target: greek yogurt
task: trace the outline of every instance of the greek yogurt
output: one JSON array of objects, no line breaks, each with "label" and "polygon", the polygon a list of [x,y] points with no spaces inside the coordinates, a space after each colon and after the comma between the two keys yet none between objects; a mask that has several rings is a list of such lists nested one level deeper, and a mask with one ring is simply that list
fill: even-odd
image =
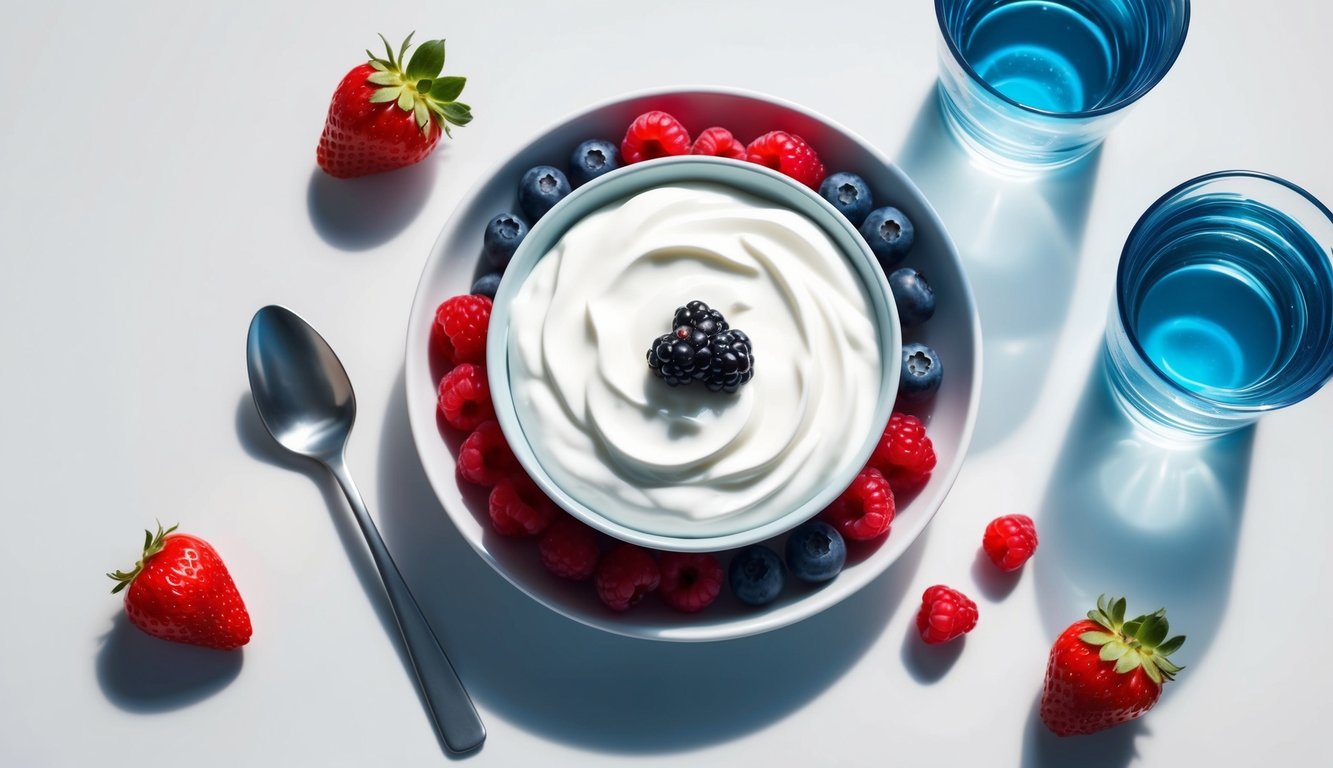
[{"label": "greek yogurt", "polygon": [[[719,184],[691,183],[655,187],[599,210],[574,224],[526,277],[512,305],[508,340],[509,379],[518,420],[542,469],[567,494],[611,521],[646,533],[676,537],[712,537],[745,531],[782,516],[822,491],[830,475],[854,459],[872,428],[881,382],[881,341],[866,287],[840,250],[821,228],[802,214]],[[645,357],[653,339],[669,331],[676,308],[696,298],[710,304],[753,341],[755,377],[735,394],[709,392],[701,383],[672,388],[651,374]]]}]

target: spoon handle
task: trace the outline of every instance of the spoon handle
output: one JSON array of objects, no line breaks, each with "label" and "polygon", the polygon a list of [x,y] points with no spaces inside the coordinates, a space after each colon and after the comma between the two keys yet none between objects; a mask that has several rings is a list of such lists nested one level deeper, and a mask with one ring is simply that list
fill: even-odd
[{"label": "spoon handle", "polygon": [[486,731],[470,698],[389,553],[347,469],[344,458],[340,456],[329,462],[329,467],[345,494],[366,540],[390,600],[399,629],[434,721],[448,747],[455,752],[464,752],[479,747],[486,737]]}]

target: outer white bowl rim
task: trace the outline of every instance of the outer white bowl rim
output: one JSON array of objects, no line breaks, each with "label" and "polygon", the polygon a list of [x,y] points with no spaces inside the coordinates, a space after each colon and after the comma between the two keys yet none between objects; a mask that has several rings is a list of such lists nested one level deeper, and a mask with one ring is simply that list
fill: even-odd
[{"label": "outer white bowl rim", "polygon": [[[888,569],[917,538],[888,540],[886,562],[881,568],[849,568],[829,585],[780,610],[761,611],[721,624],[690,624],[688,618],[670,626],[645,627],[624,622],[619,615],[589,616],[547,599],[508,570],[482,542],[459,530],[461,534],[482,560],[509,583],[541,605],[585,626],[631,638],[683,642],[707,642],[734,639],[771,631],[814,616],[855,593]],[[937,212],[912,181],[878,149],[836,121],[790,101],[748,89],[703,85],[681,85],[649,88],[620,94],[572,111],[515,146],[515,152],[531,145],[536,139],[592,115],[624,103],[659,98],[691,96],[726,97],[766,103],[817,122],[841,134],[874,161],[896,172],[926,211],[931,222],[944,236],[943,246],[950,261],[961,273],[962,261]],[[448,474],[424,461],[430,453],[428,445],[441,441],[437,426],[420,424],[411,417],[411,406],[416,397],[434,398],[433,389],[423,389],[421,382],[429,379],[423,334],[427,334],[430,325],[420,326],[418,316],[430,297],[429,273],[424,269],[411,307],[405,346],[405,385],[412,435],[427,478],[448,515],[458,514],[443,502],[449,483],[456,483],[452,470]],[[947,462],[942,473],[938,465],[930,483],[939,489],[922,514],[932,519],[961,470],[964,456],[974,434],[982,384],[982,342],[980,322],[970,285],[964,281],[962,295],[954,297],[971,321],[971,332],[974,340],[971,365],[974,384],[970,392],[959,441],[957,461]],[[482,190],[513,158],[509,152],[475,181],[464,200]],[[463,212],[461,203],[444,225],[432,246],[431,255],[439,253],[452,227],[452,219]],[[918,495],[913,504],[921,505],[922,498]],[[929,518],[921,526],[922,531],[929,525]]]}]

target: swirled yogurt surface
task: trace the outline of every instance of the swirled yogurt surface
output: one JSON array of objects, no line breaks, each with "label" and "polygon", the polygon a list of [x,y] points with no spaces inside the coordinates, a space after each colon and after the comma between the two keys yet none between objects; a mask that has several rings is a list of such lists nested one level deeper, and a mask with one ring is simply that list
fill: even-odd
[{"label": "swirled yogurt surface", "polygon": [[[575,223],[527,275],[512,306],[508,340],[509,380],[520,425],[544,471],[569,495],[612,522],[647,533],[677,537],[712,537],[750,529],[787,514],[823,489],[831,473],[854,458],[871,430],[881,381],[880,335],[865,286],[840,250],[822,229],[804,215],[720,184],[691,183],[655,187],[599,210]],[[673,388],[651,374],[645,357],[653,339],[669,331],[676,308],[696,299],[706,302],[752,339],[756,375],[737,394],[713,393],[699,383]]]}]

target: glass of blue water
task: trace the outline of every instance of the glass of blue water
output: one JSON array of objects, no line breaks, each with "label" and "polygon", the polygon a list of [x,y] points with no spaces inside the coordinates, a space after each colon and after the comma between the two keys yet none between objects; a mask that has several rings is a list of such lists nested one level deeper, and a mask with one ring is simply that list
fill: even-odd
[{"label": "glass of blue water", "polygon": [[1291,405],[1312,395],[1333,376],[1333,213],[1310,194],[1284,179],[1249,171],[1223,171],[1193,179],[1168,192],[1145,212],[1129,235],[1121,256],[1106,337],[1106,370],[1115,398],[1133,419],[1156,433],[1175,438],[1204,438],[1224,434],[1249,424],[1266,412]]},{"label": "glass of blue water", "polygon": [[946,122],[963,145],[993,166],[1021,173],[1042,172],[1071,164],[1097,147],[1128,107],[1154,87],[1172,66],[1184,43],[1190,15],[1190,0],[935,0],[941,38],[939,48],[939,95]]}]

